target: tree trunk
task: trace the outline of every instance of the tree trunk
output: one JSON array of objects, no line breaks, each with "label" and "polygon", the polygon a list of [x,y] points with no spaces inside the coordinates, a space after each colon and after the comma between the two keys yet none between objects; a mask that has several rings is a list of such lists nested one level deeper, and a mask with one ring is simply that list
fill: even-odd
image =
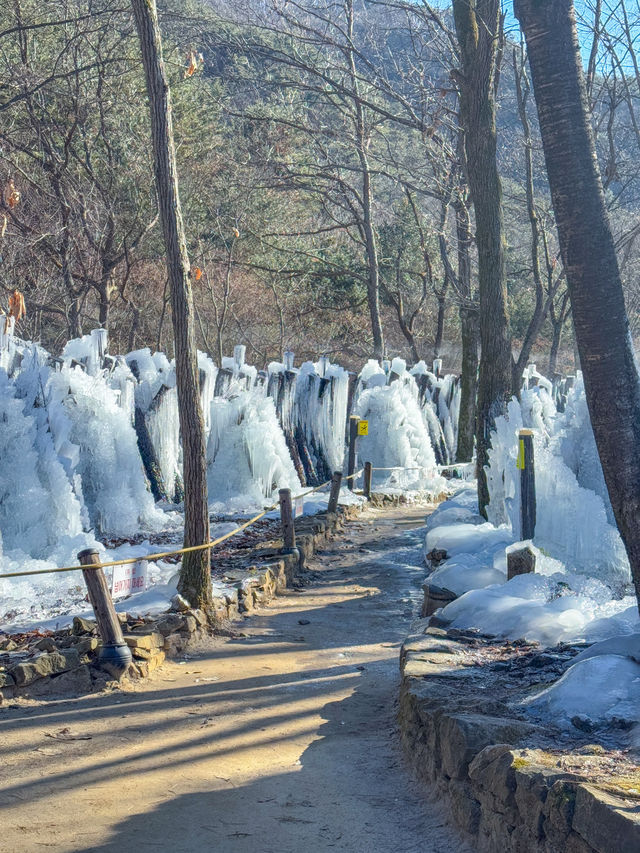
[{"label": "tree trunk", "polygon": [[[170,91],[162,57],[162,47],[155,0],[131,0],[139,37],[150,105],[154,167],[167,260],[168,277],[170,281],[180,427],[183,448],[185,547],[200,545],[209,542],[209,524],[207,490],[205,432],[200,400],[194,325],[194,314],[189,265],[180,205],[172,123]],[[209,607],[211,600],[210,553],[207,549],[183,555],[179,590],[194,607]]]},{"label": "tree trunk", "polygon": [[[349,53],[349,66],[352,86],[354,94],[353,101],[355,120],[355,141],[362,174],[362,207],[363,219],[362,226],[364,233],[367,264],[367,293],[371,322],[374,357],[380,361],[384,356],[384,338],[379,306],[379,264],[377,242],[373,220],[373,204],[371,180],[371,171],[367,151],[368,142],[365,121],[364,107],[359,94],[360,83],[356,67],[354,50],[350,48]],[[353,0],[347,0],[347,21],[349,44],[353,46],[354,32],[354,15]]]},{"label": "tree trunk", "polygon": [[514,7],[526,38],[546,163],[571,305],[590,418],[615,518],[627,552],[640,607],[640,397],[640,384],[633,353],[614,242],[609,224],[588,111],[586,90],[572,0],[517,0]]},{"label": "tree trunk", "polygon": [[461,53],[462,73],[456,76],[460,91],[460,117],[465,136],[466,168],[475,214],[479,288],[481,349],[476,426],[476,435],[479,511],[485,517],[489,496],[485,470],[490,446],[490,433],[497,417],[503,413],[511,392],[512,372],[511,342],[507,307],[501,186],[496,161],[495,91],[500,30],[500,0],[453,0],[455,26]]},{"label": "tree trunk", "polygon": [[553,327],[552,341],[549,358],[547,376],[552,380],[557,371],[557,361],[561,340],[562,333],[564,322],[557,322]]},{"label": "tree trunk", "polygon": [[444,329],[446,306],[446,284],[443,285],[443,289],[437,297],[438,307],[436,325],[436,331],[434,343],[433,355],[434,359],[439,358],[441,352],[444,335]]},{"label": "tree trunk", "polygon": [[[470,462],[473,457],[476,409],[479,333],[479,320],[477,308],[461,302],[460,309],[462,358],[461,391],[456,462]],[[471,303],[472,298],[470,249],[472,240],[469,212],[464,200],[460,199],[454,203],[456,222],[458,280],[461,297]]]}]

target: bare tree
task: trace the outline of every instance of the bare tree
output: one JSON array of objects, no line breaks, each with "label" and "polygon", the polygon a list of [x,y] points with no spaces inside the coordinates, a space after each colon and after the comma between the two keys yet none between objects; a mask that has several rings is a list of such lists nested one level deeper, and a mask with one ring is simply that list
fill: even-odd
[{"label": "bare tree", "polygon": [[[161,37],[155,0],[131,0],[138,32],[150,106],[155,175],[165,243],[168,276],[170,281],[180,425],[183,453],[183,471],[185,491],[184,510],[185,519],[184,548],[196,548],[209,542],[209,519],[207,489],[205,432],[200,400],[191,276],[180,204],[173,132],[170,90],[163,62]],[[209,608],[211,601],[210,553],[207,549],[191,551],[183,555],[179,590],[193,606]]]},{"label": "bare tree", "polygon": [[640,383],[631,342],[614,240],[608,220],[589,113],[573,0],[515,0],[515,10],[526,39],[548,175],[572,307],[572,312],[591,422],[614,515],[628,555],[640,608],[640,530],[637,521],[640,510]]},{"label": "bare tree", "polygon": [[471,4],[466,0],[454,0],[453,5],[455,23],[461,58],[461,71],[455,74],[460,93],[460,117],[465,136],[466,166],[475,212],[476,238],[478,257],[481,350],[477,405],[476,440],[479,510],[484,515],[490,498],[484,468],[487,462],[491,431],[498,416],[503,412],[512,387],[512,365],[511,342],[506,292],[502,191],[497,167],[496,148],[495,100],[501,44],[501,17],[499,0],[479,0]]}]

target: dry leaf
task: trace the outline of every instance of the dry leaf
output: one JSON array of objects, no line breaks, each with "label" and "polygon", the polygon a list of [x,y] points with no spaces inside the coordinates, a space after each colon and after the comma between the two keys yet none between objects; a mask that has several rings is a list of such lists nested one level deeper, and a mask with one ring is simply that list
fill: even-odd
[{"label": "dry leaf", "polygon": [[45,732],[45,736],[60,741],[65,742],[83,740],[88,740],[92,739],[92,735],[73,734],[70,729],[70,728],[66,727],[54,733]]}]

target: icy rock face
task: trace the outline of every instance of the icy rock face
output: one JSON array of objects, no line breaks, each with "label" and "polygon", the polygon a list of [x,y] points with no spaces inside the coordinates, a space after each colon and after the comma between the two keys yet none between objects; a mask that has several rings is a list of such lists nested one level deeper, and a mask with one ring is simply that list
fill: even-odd
[{"label": "icy rock face", "polygon": [[63,534],[74,536],[82,531],[81,505],[72,491],[70,483],[56,454],[44,411],[31,413],[27,410],[28,400],[15,398],[15,390],[4,372],[0,370],[0,457],[2,461],[0,472],[0,529],[6,550],[18,549],[34,557],[43,557]]},{"label": "icy rock face", "polygon": [[264,396],[258,389],[237,395],[229,400],[220,396],[213,399],[211,405],[211,429],[207,448],[209,501],[213,502],[246,495],[251,502],[261,505],[281,488],[299,489],[300,485],[283,433],[277,418],[273,400]]},{"label": "icy rock face", "polygon": [[383,468],[397,467],[396,471],[374,471],[373,479],[374,485],[383,483],[405,489],[415,489],[439,492],[444,489],[444,480],[438,475],[435,456],[424,420],[418,402],[414,383],[408,384],[396,380],[388,386],[368,388],[359,394],[353,412],[361,418],[369,421],[369,435],[358,439],[358,454],[359,464],[369,460],[374,467]]},{"label": "icy rock face", "polygon": [[437,462],[444,465],[452,463],[456,458],[460,401],[461,392],[459,378],[451,373],[439,378],[429,371],[424,361],[420,361],[410,371],[417,385],[419,398],[424,419],[429,431]]},{"label": "icy rock face", "polygon": [[569,393],[565,410],[562,414],[557,414],[554,433],[555,446],[567,466],[572,470],[581,486],[595,492],[603,501],[609,523],[615,525],[614,518],[596,446],[587,406],[582,375],[579,371],[575,384]]},{"label": "icy rock face", "polygon": [[[178,406],[174,365],[161,353],[151,354],[150,349],[146,348],[131,353],[125,357],[136,378],[135,397],[135,423],[139,446],[148,478],[151,483],[156,499],[164,498],[179,502],[182,498],[182,472]],[[205,382],[205,387],[201,393],[210,391]]]},{"label": "icy rock face", "polygon": [[335,470],[342,470],[347,412],[349,383],[348,372],[339,366],[326,361],[322,364],[309,362],[302,365],[296,382],[294,419],[298,433],[311,457],[311,461],[319,477],[326,481]]},{"label": "icy rock face", "polygon": [[164,514],[156,508],[151,494],[148,490],[137,445],[136,435],[128,415],[118,404],[118,396],[105,382],[103,376],[92,377],[77,367],[73,368],[66,365],[60,371],[50,375],[48,386],[53,404],[61,403],[71,426],[67,439],[79,448],[78,459],[74,470],[82,478],[82,490],[92,524],[98,532],[106,536],[125,537],[144,529],[159,530],[167,523]]},{"label": "icy rock face", "polygon": [[[522,406],[514,399],[509,403],[507,415],[497,419],[487,470],[490,498],[487,517],[495,525],[510,523],[516,539],[520,536],[519,503],[520,474],[516,466],[518,447],[518,430],[525,426],[535,428],[534,441],[537,510],[534,542],[548,554],[562,561],[572,568],[597,576],[620,589],[630,580],[630,569],[622,541],[616,528],[610,524],[605,504],[599,494],[581,486],[574,472],[568,467],[559,451],[555,432],[557,423],[549,408],[550,397],[545,390],[536,390],[523,393]],[[563,443],[572,440],[563,429]]]}]

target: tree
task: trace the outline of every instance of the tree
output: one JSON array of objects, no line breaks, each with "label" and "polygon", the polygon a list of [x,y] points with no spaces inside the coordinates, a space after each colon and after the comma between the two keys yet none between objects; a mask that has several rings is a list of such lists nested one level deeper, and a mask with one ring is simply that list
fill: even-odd
[{"label": "tree", "polygon": [[[184,511],[184,548],[200,546],[209,542],[209,523],[207,485],[205,432],[199,392],[199,379],[194,327],[195,323],[190,269],[180,203],[173,132],[170,90],[162,56],[162,47],[155,0],[131,0],[139,38],[150,106],[155,178],[165,243],[167,270],[170,283],[180,427],[183,451],[183,473],[185,490]],[[208,608],[211,603],[210,551],[203,549],[184,554],[178,589],[193,606]]]},{"label": "tree", "polygon": [[460,118],[465,137],[466,168],[475,214],[480,313],[479,323],[481,348],[476,419],[476,437],[479,509],[484,516],[489,500],[489,494],[484,467],[487,463],[491,432],[497,417],[503,413],[512,385],[512,364],[511,341],[507,305],[501,181],[497,170],[495,106],[501,34],[500,0],[453,0],[455,27],[460,48],[461,70],[454,75],[460,92]]},{"label": "tree", "polygon": [[615,245],[608,219],[589,115],[586,89],[572,0],[515,0],[514,9],[525,35],[549,181],[571,303],[575,331],[591,422],[613,511],[628,556],[640,608],[640,528],[637,522],[640,511],[640,381],[635,362]]}]

